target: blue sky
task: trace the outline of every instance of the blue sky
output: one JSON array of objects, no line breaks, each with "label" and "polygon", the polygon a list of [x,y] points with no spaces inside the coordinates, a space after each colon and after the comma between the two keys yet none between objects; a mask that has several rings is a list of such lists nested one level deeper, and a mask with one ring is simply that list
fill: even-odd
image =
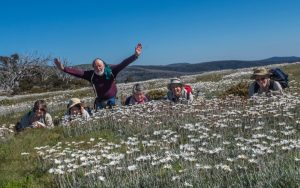
[{"label": "blue sky", "polygon": [[140,65],[155,65],[185,62],[194,63],[216,60],[251,60],[262,59],[274,56],[300,56],[300,16],[299,12],[300,0],[173,0],[154,0],[144,1],[130,0],[118,1],[114,0],[82,1],[72,1],[56,0],[46,1],[38,0],[18,1],[10,0],[5,1],[1,0],[0,21],[0,55],[9,55],[13,53],[28,54],[36,53],[43,56],[49,55],[68,59],[73,64],[91,63],[94,58],[99,57],[112,64],[118,63],[133,53],[135,45],[140,41],[143,45],[143,53],[140,59],[133,64]]}]

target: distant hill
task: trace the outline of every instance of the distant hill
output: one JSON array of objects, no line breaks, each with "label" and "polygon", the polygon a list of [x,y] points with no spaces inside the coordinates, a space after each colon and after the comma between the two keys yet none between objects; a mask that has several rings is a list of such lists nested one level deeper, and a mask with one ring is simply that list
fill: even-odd
[{"label": "distant hill", "polygon": [[[226,69],[234,69],[245,68],[249,67],[270,65],[272,64],[287,63],[300,62],[300,57],[290,56],[292,57],[272,57],[267,59],[251,61],[235,60],[212,61],[192,64],[188,63],[177,63],[166,65],[134,65],[126,67],[123,71],[120,72],[117,78],[118,82],[123,82],[127,79],[129,81],[139,81],[151,79],[156,78],[167,78],[185,75],[192,74],[201,73],[209,71],[221,70]],[[90,64],[86,65],[77,65],[87,70],[91,68]]]}]

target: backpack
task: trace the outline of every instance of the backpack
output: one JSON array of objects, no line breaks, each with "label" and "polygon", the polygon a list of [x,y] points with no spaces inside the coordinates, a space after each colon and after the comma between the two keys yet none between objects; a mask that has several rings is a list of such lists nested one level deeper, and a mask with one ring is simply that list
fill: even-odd
[{"label": "backpack", "polygon": [[[270,81],[269,90],[273,90],[274,86],[274,81],[275,81],[279,82],[282,88],[284,89],[288,87],[288,76],[282,69],[278,68],[273,68],[269,70],[270,74],[271,74],[270,79]],[[259,87],[258,83],[255,82],[254,89],[254,93],[257,93],[259,89]]]},{"label": "backpack", "polygon": [[189,100],[190,99],[190,95],[192,92],[192,87],[191,86],[186,84],[185,86],[184,84],[184,88],[187,92],[187,99]]},{"label": "backpack", "polygon": [[281,87],[284,89],[288,87],[288,74],[285,73],[282,69],[278,68],[274,68],[270,69],[271,76],[270,77],[271,79],[276,81],[280,83]]}]

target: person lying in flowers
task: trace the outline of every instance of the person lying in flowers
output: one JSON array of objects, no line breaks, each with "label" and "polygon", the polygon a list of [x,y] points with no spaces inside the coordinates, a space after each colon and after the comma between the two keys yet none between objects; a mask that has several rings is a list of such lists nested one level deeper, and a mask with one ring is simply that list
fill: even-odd
[{"label": "person lying in flowers", "polygon": [[178,103],[178,102],[180,103],[184,102],[191,103],[193,100],[192,88],[188,85],[184,85],[179,78],[172,78],[168,84],[167,89],[168,87],[167,98],[167,99],[173,102]]},{"label": "person lying in flowers", "polygon": [[89,120],[90,116],[87,110],[85,110],[84,105],[84,103],[78,98],[71,98],[67,106],[67,112],[65,114],[65,118],[64,116],[65,121],[69,122],[75,119],[81,118],[83,120]]},{"label": "person lying in flowers", "polygon": [[47,112],[47,106],[45,101],[43,100],[37,100],[34,104],[32,110],[27,113],[22,117],[20,122],[17,123],[16,128],[17,131],[20,131],[26,128],[50,128],[54,126],[51,115],[48,113]]},{"label": "person lying in flowers", "polygon": [[138,83],[134,85],[132,91],[132,95],[126,99],[125,104],[126,105],[145,104],[143,103],[145,103],[149,101],[150,100],[146,97],[145,93],[145,89],[143,85],[139,83]]},{"label": "person lying in flowers", "polygon": [[279,82],[270,79],[270,75],[269,71],[265,68],[258,68],[256,69],[255,69],[251,78],[255,80],[249,87],[249,91],[248,93],[249,97],[254,96],[252,95],[257,94],[259,95],[264,94],[267,96],[277,95],[281,95],[283,94],[283,90]]}]

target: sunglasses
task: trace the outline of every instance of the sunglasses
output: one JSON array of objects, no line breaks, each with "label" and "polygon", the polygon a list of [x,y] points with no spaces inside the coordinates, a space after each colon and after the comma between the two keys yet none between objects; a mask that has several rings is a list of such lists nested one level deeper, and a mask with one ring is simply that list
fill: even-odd
[{"label": "sunglasses", "polygon": [[264,78],[260,78],[254,79],[257,81],[263,81],[267,79],[266,77],[262,77]]},{"label": "sunglasses", "polygon": [[33,110],[36,112],[39,111],[45,112],[46,110],[42,108],[37,108]]}]

